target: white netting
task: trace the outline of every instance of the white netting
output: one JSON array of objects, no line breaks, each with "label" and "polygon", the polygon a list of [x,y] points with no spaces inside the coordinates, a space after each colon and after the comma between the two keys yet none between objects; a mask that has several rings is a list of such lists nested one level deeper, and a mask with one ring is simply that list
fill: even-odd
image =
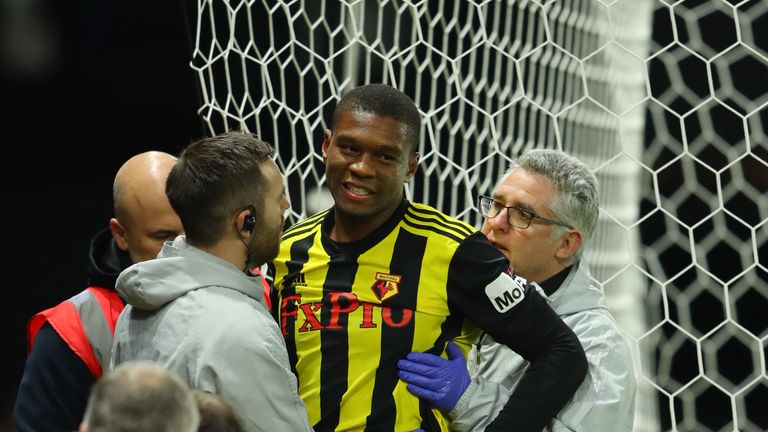
[{"label": "white netting", "polygon": [[768,118],[768,2],[707,0],[670,2],[649,0],[479,1],[274,1],[199,0],[193,68],[199,73],[204,103],[200,111],[212,134],[235,128],[251,130],[278,147],[278,163],[285,173],[295,221],[325,205],[320,147],[323,133],[339,95],[364,82],[392,83],[412,97],[424,114],[420,170],[409,188],[409,196],[479,226],[480,218],[472,209],[475,195],[490,191],[510,159],[529,147],[561,148],[585,161],[602,180],[600,224],[587,256],[594,276],[636,349],[639,390],[635,431],[767,430],[768,394],[765,361],[768,320],[768,198],[768,147],[764,125]]}]

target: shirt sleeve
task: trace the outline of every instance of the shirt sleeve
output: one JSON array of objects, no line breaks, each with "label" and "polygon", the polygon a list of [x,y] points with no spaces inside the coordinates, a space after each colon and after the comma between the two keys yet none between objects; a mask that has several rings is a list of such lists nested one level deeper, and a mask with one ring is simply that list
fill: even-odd
[{"label": "shirt sleeve", "polygon": [[459,311],[498,341],[519,354],[531,363],[501,411],[486,430],[539,431],[547,425],[573,395],[585,377],[587,370],[586,357],[577,337],[574,333],[549,306],[544,298],[536,293],[532,285],[522,285],[506,273],[508,261],[481,233],[477,232],[465,239],[456,252],[449,268],[449,301],[451,309]]},{"label": "shirt sleeve", "polygon": [[[578,336],[584,348],[589,365],[589,372],[574,396],[555,417],[547,430],[556,431],[591,432],[629,432],[633,428],[636,384],[633,373],[632,357],[627,343],[612,320],[598,309],[570,315],[566,320]],[[473,375],[471,383],[449,414],[451,420],[451,430],[458,432],[483,431],[501,410],[517,380],[510,374],[510,380],[504,383],[494,382],[481,374]],[[517,356],[510,354],[497,357],[493,367],[504,369],[500,362],[511,363],[524,367],[523,363],[517,362]],[[493,349],[507,351],[507,349],[492,342]]]},{"label": "shirt sleeve", "polygon": [[40,432],[77,430],[82,420],[91,386],[95,381],[86,365],[67,345],[51,326],[48,322],[41,327],[26,362],[24,371],[18,391],[14,412],[16,427],[19,432],[35,431]]},{"label": "shirt sleeve", "polygon": [[598,310],[593,310],[570,316],[566,319],[577,334],[584,348],[589,365],[589,374],[579,388],[574,397],[557,415],[553,424],[553,431],[559,429],[580,432],[598,432],[631,431],[633,424],[636,386],[631,352],[628,344],[620,332],[617,325],[606,313]]}]

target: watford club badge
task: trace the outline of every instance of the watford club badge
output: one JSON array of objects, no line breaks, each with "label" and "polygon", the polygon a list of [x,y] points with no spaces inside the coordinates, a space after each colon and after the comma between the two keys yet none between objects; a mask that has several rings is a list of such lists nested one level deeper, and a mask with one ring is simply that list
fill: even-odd
[{"label": "watford club badge", "polygon": [[399,290],[399,283],[403,276],[377,272],[375,278],[376,279],[371,288],[373,292],[381,302],[398,294]]}]

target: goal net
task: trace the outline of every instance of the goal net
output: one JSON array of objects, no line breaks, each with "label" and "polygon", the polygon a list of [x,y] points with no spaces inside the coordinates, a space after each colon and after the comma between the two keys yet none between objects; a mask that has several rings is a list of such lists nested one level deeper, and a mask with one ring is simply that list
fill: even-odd
[{"label": "goal net", "polygon": [[247,129],[275,145],[292,206],[290,224],[330,205],[319,144],[339,95],[363,83],[391,83],[412,97],[424,115],[420,169],[406,190],[410,198],[429,204],[479,227],[482,219],[473,209],[477,194],[488,194],[511,160],[528,148],[559,148],[582,159],[602,181],[599,227],[586,254],[595,284],[601,288],[634,349],[638,389],[635,431],[768,430],[768,390],[765,361],[768,320],[768,198],[768,147],[765,124],[768,119],[768,7],[765,1],[564,0],[560,1],[493,0],[489,1],[327,0],[198,0],[192,66],[198,74],[203,98],[199,112],[212,134],[232,129]]}]

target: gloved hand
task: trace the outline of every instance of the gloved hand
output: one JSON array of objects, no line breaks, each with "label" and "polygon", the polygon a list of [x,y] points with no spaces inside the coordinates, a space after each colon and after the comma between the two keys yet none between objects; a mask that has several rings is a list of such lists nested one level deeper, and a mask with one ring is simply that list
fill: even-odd
[{"label": "gloved hand", "polygon": [[399,377],[408,384],[407,389],[415,395],[430,402],[435,407],[445,412],[452,410],[470,383],[471,379],[466,367],[466,361],[462,352],[453,342],[448,341],[446,351],[449,359],[444,359],[433,354],[414,352],[408,354],[405,359],[398,361]]}]

